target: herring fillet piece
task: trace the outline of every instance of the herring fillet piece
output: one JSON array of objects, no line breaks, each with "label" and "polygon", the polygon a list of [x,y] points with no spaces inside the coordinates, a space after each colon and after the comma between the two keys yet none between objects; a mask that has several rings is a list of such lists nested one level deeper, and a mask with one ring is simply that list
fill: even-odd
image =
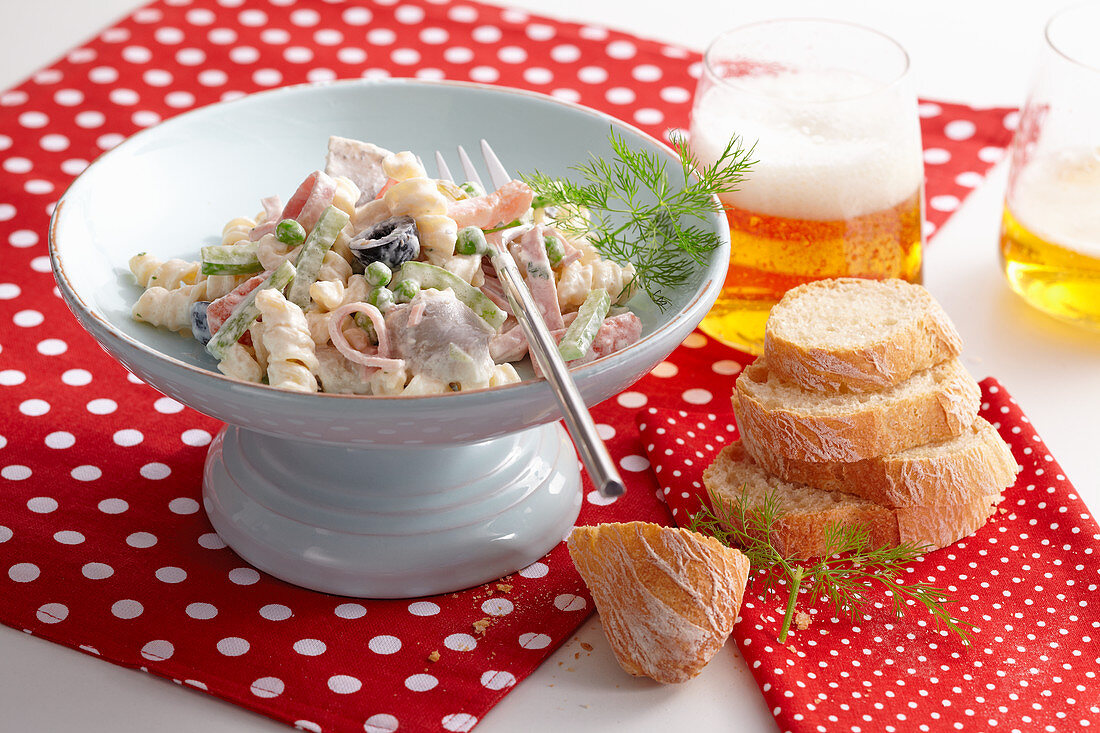
[{"label": "herring fillet piece", "polygon": [[324,172],[332,177],[343,176],[353,181],[361,191],[360,197],[356,203],[357,207],[375,199],[388,178],[382,167],[382,160],[392,152],[374,144],[332,135],[329,139]]}]

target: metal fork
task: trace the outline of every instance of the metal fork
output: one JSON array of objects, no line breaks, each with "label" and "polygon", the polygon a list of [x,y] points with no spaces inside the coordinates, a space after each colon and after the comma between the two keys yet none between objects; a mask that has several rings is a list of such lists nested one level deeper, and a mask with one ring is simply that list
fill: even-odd
[{"label": "metal fork", "polygon": [[[599,436],[592,418],[581,397],[555,342],[512,257],[506,246],[490,247],[490,256],[514,313],[528,341],[529,352],[552,387],[563,412],[563,420],[580,453],[582,462],[601,497],[612,498],[625,494],[625,486],[604,443]],[[459,145],[458,152],[466,179],[476,183],[488,192],[496,189],[510,181],[511,177],[484,138],[481,142],[482,154],[493,185],[492,189],[485,187],[465,150]],[[435,157],[440,179],[455,182],[443,156],[436,150]]]}]

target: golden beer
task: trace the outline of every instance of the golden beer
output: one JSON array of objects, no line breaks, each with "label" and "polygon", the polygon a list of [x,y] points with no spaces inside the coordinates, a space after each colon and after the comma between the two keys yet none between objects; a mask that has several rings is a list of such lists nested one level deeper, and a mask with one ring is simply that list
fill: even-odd
[{"label": "golden beer", "polygon": [[1003,217],[1000,246],[1002,264],[1010,286],[1033,306],[1053,316],[1100,330],[1100,257],[1086,254],[1071,247],[1053,242],[1028,229],[1006,205]]},{"label": "golden beer", "polygon": [[770,216],[733,207],[726,208],[732,234],[730,263],[722,293],[699,327],[707,333],[720,340],[761,350],[765,323],[770,309],[789,289],[804,283],[830,277],[901,278],[911,282],[920,282],[922,257],[921,216],[921,197],[919,190],[893,207],[848,219],[816,220]]},{"label": "golden beer", "polygon": [[792,287],[819,279],[845,276],[881,279],[896,277],[919,283],[921,275],[923,162],[916,99],[907,77],[908,59],[902,48],[885,36],[856,25],[808,19],[785,19],[747,25],[719,36],[707,51],[690,121],[691,145],[702,164],[713,162],[734,136],[753,148],[753,163],[739,189],[722,194],[732,235],[729,268],[722,293],[699,327],[709,335],[738,348],[762,353],[765,322],[771,307]]}]

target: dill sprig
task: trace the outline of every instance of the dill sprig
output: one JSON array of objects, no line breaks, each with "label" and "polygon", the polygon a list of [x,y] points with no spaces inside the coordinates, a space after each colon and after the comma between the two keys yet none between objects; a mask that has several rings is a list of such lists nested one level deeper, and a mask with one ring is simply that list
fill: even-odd
[{"label": "dill sprig", "polygon": [[848,527],[832,524],[825,528],[825,554],[822,558],[812,559],[785,556],[777,549],[774,537],[783,514],[778,495],[773,491],[767,492],[762,501],[751,503],[743,490],[738,500],[728,505],[713,496],[693,517],[689,529],[713,536],[727,546],[736,547],[750,560],[754,577],[762,583],[761,593],[778,592],[775,586],[782,579],[788,588],[786,611],[778,639],[782,643],[786,641],[803,583],[810,582],[809,603],[814,605],[820,597],[829,599],[836,616],[854,619],[875,602],[871,595],[877,586],[891,598],[893,613],[901,619],[910,600],[925,607],[937,622],[969,644],[968,634],[976,627],[951,615],[951,605],[955,602],[944,589],[923,581],[907,582],[904,566],[928,551],[929,547],[906,542],[894,547],[871,548],[869,531],[864,527]]},{"label": "dill sprig", "polygon": [[701,167],[683,139],[672,140],[679,150],[682,185],[671,182],[665,160],[650,152],[630,148],[623,137],[612,131],[609,138],[614,155],[612,161],[592,155],[587,162],[570,167],[582,177],[582,183],[537,172],[523,178],[537,194],[537,206],[559,206],[588,215],[559,219],[556,225],[573,234],[588,234],[588,240],[601,255],[620,264],[634,264],[635,278],[626,288],[641,287],[662,310],[671,302],[660,290],[673,289],[683,284],[708,253],[721,245],[721,236],[700,226],[707,214],[723,211],[715,196],[737,190],[751,164],[752,149],[742,149],[740,138],[733,138],[712,165]]}]

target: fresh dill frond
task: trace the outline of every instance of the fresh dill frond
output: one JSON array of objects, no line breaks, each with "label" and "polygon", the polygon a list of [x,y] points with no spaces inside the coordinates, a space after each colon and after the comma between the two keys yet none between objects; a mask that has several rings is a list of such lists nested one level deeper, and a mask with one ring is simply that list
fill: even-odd
[{"label": "fresh dill frond", "polygon": [[809,601],[811,605],[821,598],[828,598],[836,616],[855,619],[876,602],[874,595],[876,589],[890,597],[893,613],[901,619],[909,604],[923,606],[944,628],[960,637],[964,644],[969,644],[969,634],[976,627],[950,613],[955,602],[944,589],[924,581],[911,582],[904,579],[905,566],[928,551],[928,547],[906,542],[894,547],[872,548],[868,528],[830,524],[824,530],[826,555],[813,560],[785,556],[777,547],[774,538],[783,514],[777,492],[768,491],[761,502],[750,502],[743,488],[740,498],[728,505],[713,495],[692,518],[688,529],[713,536],[725,545],[739,549],[750,561],[754,578],[762,583],[761,593],[767,594],[782,579],[788,587],[787,609],[778,639],[782,643],[786,641],[803,582],[810,582]]},{"label": "fresh dill frond", "polygon": [[557,225],[571,234],[588,234],[589,241],[602,256],[623,265],[633,263],[636,272],[632,286],[641,287],[662,310],[671,302],[661,291],[674,289],[688,280],[697,265],[705,261],[705,255],[721,245],[721,236],[701,226],[706,215],[723,211],[715,196],[735,191],[751,166],[752,149],[742,148],[740,138],[732,138],[713,164],[701,167],[686,142],[677,138],[672,141],[679,148],[680,170],[675,172],[685,180],[682,187],[670,180],[667,161],[650,152],[631,148],[624,137],[612,131],[609,140],[613,153],[612,160],[592,155],[588,161],[571,167],[581,177],[581,182],[548,176],[538,171],[522,178],[534,190],[540,206],[563,206],[587,212],[587,219],[572,218]]}]

